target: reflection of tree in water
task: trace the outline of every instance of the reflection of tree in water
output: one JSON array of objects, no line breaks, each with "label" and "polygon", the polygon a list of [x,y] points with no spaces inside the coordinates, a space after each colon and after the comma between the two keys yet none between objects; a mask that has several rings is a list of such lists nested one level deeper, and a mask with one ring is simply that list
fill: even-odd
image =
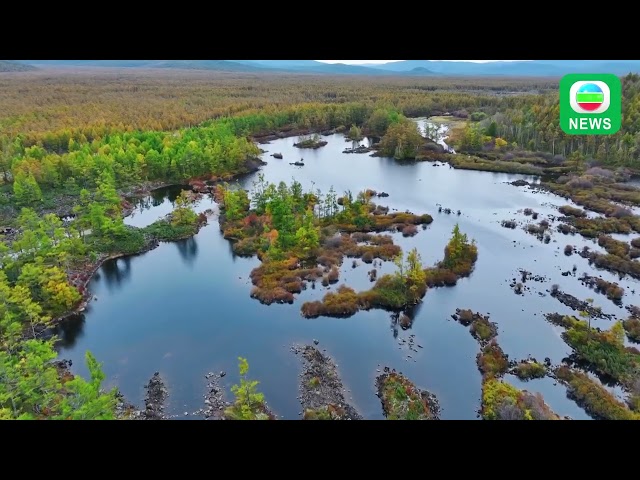
[{"label": "reflection of tree in water", "polygon": [[198,246],[195,237],[189,238],[175,243],[182,258],[187,265],[192,265],[197,257],[198,253]]},{"label": "reflection of tree in water", "polygon": [[129,279],[131,272],[131,257],[125,257],[118,259],[110,260],[104,263],[100,270],[106,284],[110,291],[115,287],[121,287],[125,280]]},{"label": "reflection of tree in water", "polygon": [[392,313],[391,316],[391,322],[390,326],[392,330],[394,340],[398,337],[398,325],[400,314],[401,313]]},{"label": "reflection of tree in water", "polygon": [[84,335],[83,329],[85,324],[85,314],[77,314],[67,318],[58,324],[55,329],[55,333],[58,337],[57,346],[66,349],[74,347],[78,339]]},{"label": "reflection of tree in water", "polygon": [[398,337],[399,329],[406,330],[411,329],[415,319],[417,316],[422,306],[421,303],[405,309],[406,310],[402,312],[395,312],[391,314],[391,322],[390,326],[392,330],[394,339]]},{"label": "reflection of tree in water", "polygon": [[140,212],[162,205],[167,199],[173,206],[176,199],[179,195],[182,189],[189,187],[174,186],[157,189],[149,193],[151,194],[142,197],[133,197],[128,200],[134,205],[136,210]]}]

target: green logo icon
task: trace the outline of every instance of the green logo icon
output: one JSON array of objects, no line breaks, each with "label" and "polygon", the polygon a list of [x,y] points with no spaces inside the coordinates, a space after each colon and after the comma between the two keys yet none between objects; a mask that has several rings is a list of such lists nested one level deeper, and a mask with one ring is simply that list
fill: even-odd
[{"label": "green logo icon", "polygon": [[621,83],[619,78],[612,74],[570,74],[563,77],[560,81],[560,127],[566,134],[575,135],[611,135],[617,133],[621,126]]}]

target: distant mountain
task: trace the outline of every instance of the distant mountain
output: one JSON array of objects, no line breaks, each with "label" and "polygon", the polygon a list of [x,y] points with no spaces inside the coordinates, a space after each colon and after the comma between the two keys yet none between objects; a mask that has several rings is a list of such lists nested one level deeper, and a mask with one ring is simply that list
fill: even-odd
[{"label": "distant mountain", "polygon": [[227,60],[19,60],[22,64],[54,67],[58,66],[93,67],[124,68],[159,68],[182,69],[215,70],[226,71],[261,71],[265,68],[240,63]]},{"label": "distant mountain", "polygon": [[640,72],[640,60],[544,60],[504,62],[475,63],[471,62],[457,62],[422,60],[408,60],[378,65],[375,68],[401,74],[411,72],[418,68],[423,68],[441,75],[483,75],[538,76],[562,76],[569,73],[610,73],[622,75],[632,72]]},{"label": "distant mountain", "polygon": [[238,60],[237,62],[242,63],[247,65],[258,66],[265,69],[275,69],[300,72],[322,74],[336,74],[359,75],[387,75],[394,74],[385,70],[359,65],[351,65],[340,63],[329,64],[313,60]]},{"label": "distant mountain", "polygon": [[311,68],[325,65],[327,64],[313,60],[233,60],[234,62],[266,68],[288,69]]},{"label": "distant mountain", "polygon": [[417,67],[412,69],[408,72],[407,73],[418,75],[434,75],[434,72],[424,67]]},{"label": "distant mountain", "polygon": [[35,66],[22,64],[14,61],[8,60],[0,60],[0,72],[5,72],[26,71],[35,70],[36,68]]},{"label": "distant mountain", "polygon": [[17,60],[17,62],[30,65],[47,66],[66,66],[89,67],[101,67],[124,68],[145,68],[158,61],[156,60]]},{"label": "distant mountain", "polygon": [[29,65],[57,67],[100,67],[123,68],[161,68],[211,70],[235,72],[254,72],[258,73],[279,72],[320,74],[371,75],[398,75],[398,73],[363,66],[342,64],[329,64],[311,60],[19,60],[21,64]]},{"label": "distant mountain", "polygon": [[106,67],[117,68],[152,68],[206,70],[234,72],[270,73],[297,73],[343,75],[390,76],[488,76],[492,75],[511,76],[544,76],[559,77],[569,73],[610,73],[622,75],[632,72],[640,72],[640,60],[545,60],[479,63],[455,61],[409,60],[380,64],[351,65],[340,63],[329,64],[313,60],[19,60],[11,64],[46,66]]}]

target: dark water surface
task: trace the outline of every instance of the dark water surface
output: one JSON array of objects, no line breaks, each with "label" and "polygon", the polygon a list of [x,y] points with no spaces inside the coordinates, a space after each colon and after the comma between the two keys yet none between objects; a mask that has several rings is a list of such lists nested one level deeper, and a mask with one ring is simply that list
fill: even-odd
[{"label": "dark water surface", "polygon": [[[623,310],[562,272],[578,267],[577,274],[594,273],[587,261],[576,255],[567,258],[562,252],[566,243],[602,250],[594,243],[555,232],[547,245],[520,229],[510,230],[500,226],[502,219],[532,220],[517,211],[529,207],[540,213],[539,221],[567,201],[505,183],[526,176],[456,170],[427,163],[401,165],[387,158],[372,158],[367,154],[342,154],[343,149],[352,145],[341,135],[332,135],[326,147],[312,151],[293,148],[296,138],[282,139],[261,147],[268,151],[262,158],[269,163],[261,170],[268,182],[299,180],[305,187],[357,192],[368,187],[391,195],[377,201],[392,208],[433,215],[434,223],[413,238],[393,237],[406,250],[417,246],[426,265],[440,260],[455,223],[478,243],[479,257],[474,273],[455,287],[430,290],[416,313],[412,327],[405,331],[393,324],[390,314],[382,311],[362,312],[348,319],[303,319],[299,313],[302,302],[321,297],[328,290],[321,287],[301,293],[293,305],[264,306],[250,298],[249,272],[259,264],[258,260],[233,257],[229,243],[222,238],[216,217],[191,240],[164,244],[147,254],[107,262],[89,285],[98,300],[91,302],[84,318],[64,325],[62,356],[73,360],[75,372],[87,375],[82,356],[90,349],[104,365],[108,386],[117,385],[129,400],[143,407],[144,385],[155,371],[161,372],[170,392],[167,412],[181,418],[203,406],[207,372],[226,371],[225,386],[237,383],[237,356],[248,357],[251,377],[257,378],[270,406],[280,417],[299,419],[298,382],[299,360],[290,350],[292,343],[317,341],[336,361],[349,395],[365,418],[383,419],[374,384],[376,370],[388,365],[403,372],[418,385],[438,395],[444,419],[475,419],[480,403],[481,379],[474,360],[479,348],[467,329],[449,318],[456,308],[469,308],[489,315],[499,325],[499,342],[510,358],[519,359],[530,355],[558,363],[571,352],[560,336],[561,330],[544,321],[543,313],[572,311],[545,293],[554,283],[580,299],[591,298],[606,312],[625,317]],[[548,379],[522,383],[510,376],[506,380],[531,391],[539,391],[557,413],[579,419],[589,417],[566,396],[565,388]],[[176,191],[166,190],[149,199],[149,207],[126,222],[143,227],[170,212]],[[370,288],[366,264],[352,270],[352,261],[347,259],[341,269],[341,280],[357,289]],[[520,267],[547,278],[546,283],[526,282],[532,290],[516,296],[508,285]],[[462,216],[438,214],[437,203],[462,212]],[[631,296],[630,289],[640,290],[638,282],[624,280],[619,283],[627,289],[626,302]],[[423,348],[414,353],[405,344],[411,334]],[[197,209],[211,208],[213,201],[204,198]],[[256,173],[240,182],[249,190]],[[603,271],[595,273],[610,281],[618,278]],[[594,321],[594,325],[608,328],[611,321]],[[283,161],[269,157],[275,151],[284,154]],[[304,168],[289,165],[304,158]],[[385,265],[380,273],[393,270],[393,265]]]}]

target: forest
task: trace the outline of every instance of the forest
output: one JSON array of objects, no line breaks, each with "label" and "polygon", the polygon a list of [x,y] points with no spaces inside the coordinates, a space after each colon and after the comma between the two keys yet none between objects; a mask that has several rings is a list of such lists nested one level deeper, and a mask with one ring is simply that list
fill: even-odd
[{"label": "forest", "polygon": [[[408,117],[450,114],[466,123],[453,139],[462,152],[478,155],[498,170],[533,151],[549,165],[581,172],[594,166],[640,168],[640,76],[631,74],[623,78],[623,126],[619,133],[609,137],[565,136],[559,129],[556,79],[484,79],[280,77],[198,72],[68,72],[62,73],[26,72],[0,76],[0,225],[5,233],[0,251],[0,418],[114,418],[117,393],[100,389],[104,378],[99,362],[87,352],[90,379],[70,376],[56,360],[52,328],[56,321],[78,306],[86,293],[87,268],[109,257],[142,252],[155,242],[190,236],[207,220],[194,214],[188,193],[181,196],[171,217],[140,230],[125,226],[122,219],[127,207],[122,190],[150,182],[173,184],[196,180],[226,181],[254,169],[260,151],[254,137],[290,132],[314,133],[338,128],[379,138],[380,153],[402,159],[416,158],[425,141]],[[274,185],[259,181],[252,196],[219,183],[214,193],[224,212],[219,225],[239,255],[257,255],[263,262],[252,274],[253,297],[265,303],[290,302],[310,279],[333,284],[338,281],[335,267],[347,256],[368,263],[376,259],[395,261],[398,273],[377,278],[371,290],[357,293],[344,285],[320,301],[302,305],[302,314],[311,317],[321,315],[349,316],[358,310],[378,307],[402,310],[419,302],[429,287],[451,285],[471,271],[478,255],[474,243],[456,228],[440,262],[431,268],[423,266],[416,250],[403,255],[383,231],[398,231],[412,235],[433,219],[427,214],[392,213],[371,201],[371,192],[303,192],[298,183]],[[61,214],[74,216],[71,222],[62,221]]]}]

